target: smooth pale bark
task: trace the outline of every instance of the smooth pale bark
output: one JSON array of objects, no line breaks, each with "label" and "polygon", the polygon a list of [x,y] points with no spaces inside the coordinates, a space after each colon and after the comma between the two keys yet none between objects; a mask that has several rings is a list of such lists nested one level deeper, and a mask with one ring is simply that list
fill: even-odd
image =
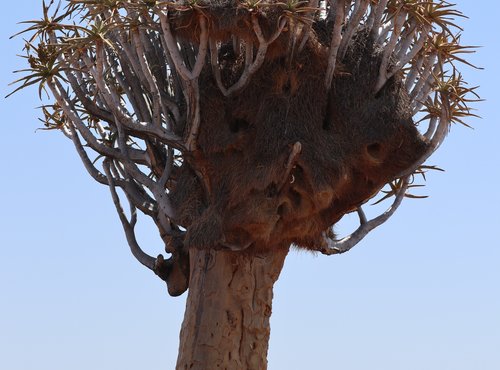
[{"label": "smooth pale bark", "polygon": [[244,252],[237,252],[206,250],[190,250],[191,272],[186,309],[181,331],[179,354],[176,369],[181,370],[189,369],[196,370],[219,369],[236,370],[262,370],[267,368],[267,355],[270,332],[270,321],[273,293],[273,286],[280,275],[289,247],[255,255],[250,255]]}]

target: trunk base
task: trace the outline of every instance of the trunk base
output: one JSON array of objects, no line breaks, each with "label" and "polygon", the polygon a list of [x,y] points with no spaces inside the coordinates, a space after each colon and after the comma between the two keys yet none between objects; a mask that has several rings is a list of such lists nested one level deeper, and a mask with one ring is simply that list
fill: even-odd
[{"label": "trunk base", "polygon": [[190,250],[191,271],[186,309],[181,331],[177,370],[205,370],[209,369],[246,370],[261,370],[267,368],[267,354],[270,331],[269,321],[272,310],[273,286],[282,269],[289,248],[274,249],[269,253],[257,255],[226,251],[206,250]]}]

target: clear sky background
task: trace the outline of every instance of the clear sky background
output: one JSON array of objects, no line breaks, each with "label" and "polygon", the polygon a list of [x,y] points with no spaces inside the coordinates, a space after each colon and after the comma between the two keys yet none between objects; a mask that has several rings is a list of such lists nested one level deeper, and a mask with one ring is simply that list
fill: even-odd
[{"label": "clear sky background", "polygon": [[[471,59],[486,70],[463,69],[466,79],[473,85],[481,85],[480,93],[487,101],[476,105],[483,119],[468,120],[475,130],[456,125],[440,150],[429,162],[447,170],[429,174],[427,186],[421,192],[431,196],[423,200],[406,200],[393,218],[371,234],[349,254],[329,257],[296,251],[291,253],[275,290],[269,360],[269,370],[335,369],[348,370],[500,370],[500,237],[500,187],[499,71],[500,59],[498,33],[500,2],[493,0],[458,0],[456,6],[471,18],[458,21],[465,28],[463,43],[483,46]],[[58,132],[35,131],[40,127],[37,94],[33,88],[3,100],[10,88],[6,85],[16,77],[10,72],[25,66],[15,55],[22,49],[22,38],[9,40],[8,36],[21,29],[15,22],[36,18],[41,14],[40,0],[2,1],[0,28],[1,61],[0,78],[0,142],[0,370],[162,370],[174,368],[185,297],[170,298],[162,282],[132,258],[107,188],[96,183],[87,175],[70,142]],[[140,240],[145,249],[155,255],[163,251],[161,242],[152,226],[140,229]]]}]

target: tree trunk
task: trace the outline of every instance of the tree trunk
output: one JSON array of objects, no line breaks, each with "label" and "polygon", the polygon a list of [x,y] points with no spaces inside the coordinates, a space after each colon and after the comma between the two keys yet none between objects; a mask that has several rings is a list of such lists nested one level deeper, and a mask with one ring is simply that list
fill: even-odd
[{"label": "tree trunk", "polygon": [[207,250],[190,250],[191,271],[186,309],[180,335],[180,346],[176,370],[210,370],[214,369],[239,370],[262,370],[267,368],[267,354],[270,331],[270,321],[273,292],[273,286],[281,272],[289,247],[274,250],[270,253],[253,255],[243,252],[238,252]]}]

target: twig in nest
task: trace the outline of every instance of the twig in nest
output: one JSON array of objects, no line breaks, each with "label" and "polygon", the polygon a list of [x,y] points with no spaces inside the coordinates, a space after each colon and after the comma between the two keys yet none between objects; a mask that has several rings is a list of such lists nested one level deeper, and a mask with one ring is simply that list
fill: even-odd
[{"label": "twig in nest", "polygon": [[[300,142],[295,142],[293,146],[290,154],[285,168],[285,172],[281,182],[278,187],[279,191],[281,191],[288,181],[291,173],[294,168],[297,161],[298,157],[301,152],[302,146]],[[291,182],[295,181],[294,180],[293,178]]]}]

